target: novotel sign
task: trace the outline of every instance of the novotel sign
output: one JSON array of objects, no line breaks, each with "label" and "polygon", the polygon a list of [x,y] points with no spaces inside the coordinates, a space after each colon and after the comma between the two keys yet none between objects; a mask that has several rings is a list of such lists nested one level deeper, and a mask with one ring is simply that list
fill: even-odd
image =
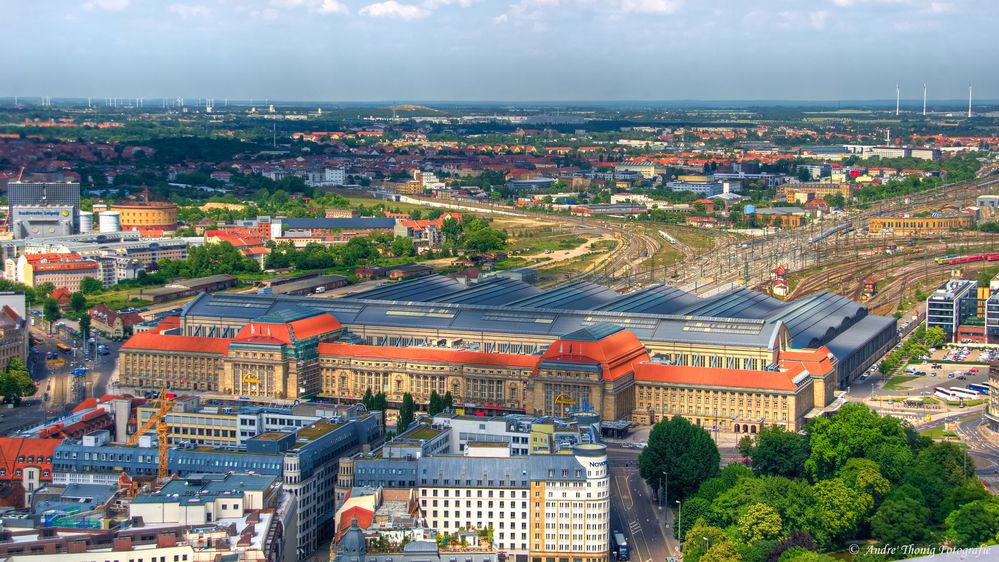
[{"label": "novotel sign", "polygon": [[606,460],[602,460],[604,461],[591,461],[590,464],[591,467],[602,467],[607,465],[608,461]]}]

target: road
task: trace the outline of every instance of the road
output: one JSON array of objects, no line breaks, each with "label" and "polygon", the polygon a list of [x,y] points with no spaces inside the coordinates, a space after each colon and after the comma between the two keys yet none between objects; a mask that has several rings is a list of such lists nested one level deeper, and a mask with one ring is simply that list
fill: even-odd
[{"label": "road", "polygon": [[666,509],[660,511],[650,490],[639,474],[637,464],[639,450],[622,448],[611,445],[608,449],[608,461],[610,480],[610,512],[611,532],[616,530],[625,534],[632,549],[631,558],[632,562],[664,562],[668,556],[678,557],[679,547],[678,542],[672,538],[673,511]]}]

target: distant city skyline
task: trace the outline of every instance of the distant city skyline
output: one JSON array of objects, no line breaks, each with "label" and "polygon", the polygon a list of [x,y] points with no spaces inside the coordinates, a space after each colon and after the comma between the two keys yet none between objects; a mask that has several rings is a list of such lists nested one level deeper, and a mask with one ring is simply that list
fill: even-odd
[{"label": "distant city skyline", "polygon": [[989,29],[999,14],[999,6],[992,0],[811,0],[704,1],[680,0],[252,0],[193,0],[186,2],[142,2],[138,0],[55,0],[41,4],[18,2],[5,6],[6,28],[0,53],[6,72],[0,95],[67,97],[205,97],[260,100],[512,102],[594,100],[660,101],[679,100],[794,101],[894,100],[895,84],[901,85],[903,102],[921,104],[923,83],[927,84],[930,104],[966,99],[969,81],[982,102],[999,97],[999,77],[987,71],[999,53]]}]

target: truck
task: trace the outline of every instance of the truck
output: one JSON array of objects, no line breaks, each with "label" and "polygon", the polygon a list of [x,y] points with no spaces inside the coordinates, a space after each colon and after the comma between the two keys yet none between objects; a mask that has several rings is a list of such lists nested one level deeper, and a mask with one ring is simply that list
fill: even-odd
[{"label": "truck", "polygon": [[620,531],[614,530],[611,534],[611,551],[617,561],[626,561],[630,560],[630,548],[624,535]]},{"label": "truck", "polygon": [[64,353],[71,353],[73,348],[69,345],[65,343],[61,342],[60,342],[56,344],[56,348],[60,351]]}]

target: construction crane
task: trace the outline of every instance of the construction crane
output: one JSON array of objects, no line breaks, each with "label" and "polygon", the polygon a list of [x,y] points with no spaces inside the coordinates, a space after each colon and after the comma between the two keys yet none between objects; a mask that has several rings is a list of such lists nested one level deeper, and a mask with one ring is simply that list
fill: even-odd
[{"label": "construction crane", "polygon": [[175,405],[175,401],[167,397],[166,388],[161,388],[159,395],[159,408],[126,442],[126,447],[134,447],[142,436],[155,426],[158,440],[158,480],[164,480],[169,476],[168,459],[168,447],[169,427],[165,421],[165,417]]}]

